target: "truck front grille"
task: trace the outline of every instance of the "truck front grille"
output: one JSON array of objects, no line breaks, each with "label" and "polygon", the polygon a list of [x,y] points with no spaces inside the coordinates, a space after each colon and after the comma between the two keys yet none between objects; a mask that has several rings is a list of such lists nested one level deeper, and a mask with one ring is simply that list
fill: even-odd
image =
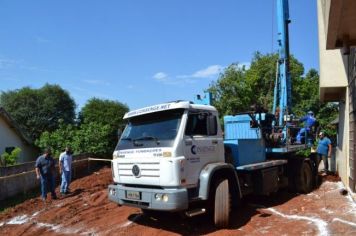
[{"label": "truck front grille", "polygon": [[118,163],[118,167],[119,176],[126,177],[134,177],[133,171],[132,170],[134,165],[138,166],[140,170],[140,177],[160,177],[160,169],[159,162],[136,162],[134,163]]}]

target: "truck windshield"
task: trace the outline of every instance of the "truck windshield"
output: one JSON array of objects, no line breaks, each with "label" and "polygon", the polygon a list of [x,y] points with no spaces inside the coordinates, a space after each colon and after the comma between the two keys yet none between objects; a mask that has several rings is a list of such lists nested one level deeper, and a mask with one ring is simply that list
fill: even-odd
[{"label": "truck windshield", "polygon": [[116,149],[141,148],[157,147],[162,146],[172,146],[175,138],[177,134],[180,124],[184,109],[175,109],[177,110],[172,110],[153,113],[131,118],[125,128],[125,129],[117,146]]}]

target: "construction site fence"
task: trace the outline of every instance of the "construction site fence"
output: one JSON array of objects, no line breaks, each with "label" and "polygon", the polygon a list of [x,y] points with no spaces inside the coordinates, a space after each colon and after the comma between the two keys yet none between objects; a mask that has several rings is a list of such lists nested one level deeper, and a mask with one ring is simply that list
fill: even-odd
[{"label": "construction site fence", "polygon": [[[0,201],[13,197],[20,194],[24,194],[37,188],[40,189],[40,181],[36,177],[35,166],[35,162],[30,162],[8,167],[2,167],[0,170]],[[93,155],[89,154],[81,154],[73,156],[72,169],[72,180],[83,177],[90,174],[98,169],[104,165],[111,165],[111,159],[99,158]],[[58,161],[57,159],[56,171],[55,175],[56,179],[56,185],[60,184],[60,175],[58,165]]]}]

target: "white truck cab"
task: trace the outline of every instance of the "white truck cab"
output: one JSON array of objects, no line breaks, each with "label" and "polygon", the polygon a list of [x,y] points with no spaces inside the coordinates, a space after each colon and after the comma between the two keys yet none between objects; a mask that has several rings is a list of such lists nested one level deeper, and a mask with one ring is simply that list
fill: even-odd
[{"label": "white truck cab", "polygon": [[[178,211],[187,210],[190,202],[198,199],[207,200],[209,195],[208,176],[204,177],[204,173],[210,173],[218,165],[224,165],[224,152],[223,135],[219,123],[218,112],[213,106],[196,104],[186,101],[177,101],[144,108],[126,113],[124,117],[127,123],[113,155],[112,168],[114,184],[109,186],[109,199],[121,205],[129,205],[147,209],[166,211]],[[213,164],[214,168],[208,167]]]}]

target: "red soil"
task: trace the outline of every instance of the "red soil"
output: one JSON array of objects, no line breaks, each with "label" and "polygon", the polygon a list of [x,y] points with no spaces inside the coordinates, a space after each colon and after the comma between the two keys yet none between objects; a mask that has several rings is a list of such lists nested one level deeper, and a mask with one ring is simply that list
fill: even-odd
[{"label": "red soil", "polygon": [[338,192],[344,186],[339,182],[329,182],[339,180],[332,177],[323,177],[327,180],[318,189],[308,195],[296,195],[283,191],[267,197],[252,197],[245,200],[239,209],[234,209],[232,213],[233,224],[230,229],[219,230],[214,227],[206,215],[183,219],[177,214],[160,214],[156,217],[143,215],[139,209],[124,206],[120,207],[113,203],[108,201],[107,194],[107,187],[112,181],[110,168],[104,168],[88,176],[74,181],[71,185],[72,194],[55,200],[48,201],[46,205],[38,198],[28,200],[5,212],[0,215],[0,235],[76,235],[80,234],[87,235],[200,235],[204,234],[215,235],[283,235],[343,235],[356,233],[356,207],[349,196],[343,196]]}]

